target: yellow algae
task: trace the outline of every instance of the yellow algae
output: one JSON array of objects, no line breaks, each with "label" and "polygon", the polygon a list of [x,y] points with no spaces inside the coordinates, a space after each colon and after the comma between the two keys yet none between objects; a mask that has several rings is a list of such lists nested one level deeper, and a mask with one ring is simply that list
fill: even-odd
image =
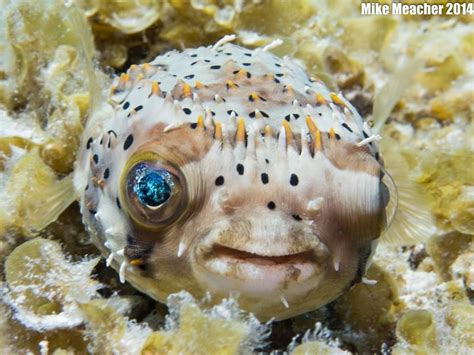
[{"label": "yellow algae", "polygon": [[143,343],[148,335],[152,331],[146,326],[141,326],[131,323],[124,317],[105,300],[97,299],[89,302],[80,304],[79,307],[84,318],[86,327],[86,333],[90,334],[91,342],[90,347],[94,353],[106,354],[127,353],[138,353],[141,348]]},{"label": "yellow algae", "polygon": [[228,354],[252,352],[265,344],[265,339],[268,335],[268,329],[266,325],[260,324],[253,315],[246,314],[240,310],[237,301],[231,298],[224,300],[211,308],[205,303],[210,300],[197,303],[190,294],[183,291],[168,297],[167,303],[169,310],[165,326],[162,330],[152,333],[143,348],[143,353],[161,353],[168,351],[173,354],[188,353],[206,354],[211,353]]},{"label": "yellow algae", "polygon": [[17,229],[25,236],[34,235],[56,219],[58,215],[49,215],[45,213],[40,213],[42,204],[55,197],[57,191],[58,197],[65,193],[64,200],[67,205],[68,199],[71,203],[75,197],[66,186],[63,190],[58,182],[57,177],[53,170],[41,159],[37,150],[33,150],[24,154],[10,169],[9,174],[2,193],[4,197],[0,203],[6,212],[7,210],[8,219],[2,226],[3,229]]},{"label": "yellow algae", "polygon": [[95,2],[97,9],[97,15],[100,21],[107,24],[124,33],[129,34],[140,32],[155,23],[161,13],[161,2],[149,0],[136,2],[138,1],[127,0],[129,1],[105,2]]},{"label": "yellow algae", "polygon": [[[472,152],[468,147],[445,152],[433,151],[423,157],[422,161],[419,167],[421,171],[418,180],[431,198],[432,202],[432,210],[438,218],[439,223],[445,228],[451,226],[463,233],[470,234],[474,233],[471,223],[474,218],[474,200],[470,197],[466,196],[466,191],[464,186],[470,186],[474,185],[474,177],[466,167],[472,166],[474,162]],[[458,219],[465,222],[456,223]],[[448,145],[445,149],[449,149]]]},{"label": "yellow algae", "polygon": [[393,349],[394,354],[403,354],[407,351],[416,354],[430,354],[439,352],[438,337],[434,317],[429,311],[423,310],[412,310],[402,316],[398,322],[397,327],[397,336],[406,344],[397,346]]},{"label": "yellow algae", "polygon": [[450,268],[454,261],[463,253],[468,252],[468,250],[474,248],[473,242],[474,240],[474,236],[470,235],[465,235],[455,232],[439,236],[433,236],[428,242],[426,246],[427,251],[433,260],[437,273],[446,281],[450,279]]},{"label": "yellow algae", "polygon": [[474,251],[471,250],[473,245],[471,242],[471,246],[470,250],[465,251],[451,264],[450,269],[450,276],[454,279],[461,278],[466,286],[471,292],[474,291],[474,267],[473,269],[474,261]]},{"label": "yellow algae", "polygon": [[142,354],[153,353],[157,353],[178,354],[182,353],[209,354],[217,353],[222,354],[234,354],[238,352],[241,343],[248,334],[248,329],[244,323],[233,320],[218,319],[205,314],[195,305],[191,304],[184,304],[181,308],[180,313],[180,317],[178,329],[166,332],[160,331],[153,333],[149,338],[142,351]]},{"label": "yellow algae", "polygon": [[340,355],[351,354],[350,352],[334,347],[329,346],[325,342],[321,341],[311,341],[302,344],[296,347],[291,354],[294,355],[318,354],[323,355]]},{"label": "yellow algae", "polygon": [[360,51],[363,50],[370,50],[379,51],[383,50],[383,47],[390,44],[391,38],[398,25],[398,21],[394,18],[386,16],[371,16],[367,17],[359,17],[346,20],[342,25],[344,30],[342,37],[343,43],[349,48]]},{"label": "yellow algae", "polygon": [[417,79],[429,92],[434,93],[440,90],[447,90],[457,78],[464,73],[462,62],[457,56],[451,55],[441,61],[434,61],[428,62],[428,66],[425,72],[418,75]]},{"label": "yellow algae", "polygon": [[474,348],[474,306],[466,303],[453,303],[447,307],[445,318],[446,324],[451,328],[452,340],[451,349],[455,351],[458,345],[456,342],[459,341],[459,346],[467,351]]},{"label": "yellow algae", "polygon": [[5,275],[9,293],[9,302],[15,310],[17,319],[26,326],[36,329],[68,328],[79,324],[82,320],[77,307],[77,303],[87,301],[94,297],[98,288],[98,283],[89,279],[89,275],[97,263],[98,259],[72,264],[66,260],[58,243],[53,241],[37,238],[18,246],[7,258],[5,264]]},{"label": "yellow algae", "polygon": [[351,290],[341,297],[337,304],[337,312],[341,318],[345,323],[350,324],[353,331],[359,334],[364,334],[364,349],[370,349],[375,352],[382,347],[383,340],[388,338],[392,332],[396,317],[396,313],[401,303],[399,298],[396,284],[390,275],[374,263],[369,269],[366,277],[376,282],[376,284],[357,284]]}]

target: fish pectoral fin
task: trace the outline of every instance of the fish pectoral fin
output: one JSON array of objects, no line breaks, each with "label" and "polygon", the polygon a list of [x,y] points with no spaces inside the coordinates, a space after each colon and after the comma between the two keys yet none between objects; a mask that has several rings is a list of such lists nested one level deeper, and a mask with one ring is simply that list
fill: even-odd
[{"label": "fish pectoral fin", "polygon": [[26,214],[28,222],[27,225],[33,233],[41,231],[58,218],[61,213],[75,201],[78,199],[73,184],[73,173],[70,173],[69,175],[53,184],[46,187],[46,191],[42,192],[47,198],[32,204],[30,211]]},{"label": "fish pectoral fin", "polygon": [[392,148],[398,146],[393,142],[385,142],[390,148],[386,149],[384,156],[385,163],[388,168],[390,174],[387,181],[391,180],[392,186],[387,186],[390,193],[390,200],[386,208],[388,223],[387,228],[380,239],[381,243],[393,245],[406,245],[426,242],[436,231],[435,221],[430,209],[427,196],[422,193],[420,185],[416,182],[415,178],[412,174],[408,165],[400,151]]}]

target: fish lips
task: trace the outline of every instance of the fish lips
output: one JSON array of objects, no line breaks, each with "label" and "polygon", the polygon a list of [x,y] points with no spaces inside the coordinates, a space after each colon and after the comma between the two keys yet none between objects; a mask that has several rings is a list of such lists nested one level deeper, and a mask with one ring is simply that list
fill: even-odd
[{"label": "fish lips", "polygon": [[266,297],[274,294],[290,296],[296,294],[305,293],[316,287],[321,279],[324,278],[330,264],[330,255],[328,249],[313,233],[310,237],[307,232],[285,238],[278,234],[257,236],[249,235],[244,238],[245,243],[231,243],[236,238],[228,238],[225,233],[214,233],[205,237],[202,243],[195,249],[194,256],[195,260],[194,267],[195,276],[211,290],[220,293],[225,291],[247,295],[254,297]]}]

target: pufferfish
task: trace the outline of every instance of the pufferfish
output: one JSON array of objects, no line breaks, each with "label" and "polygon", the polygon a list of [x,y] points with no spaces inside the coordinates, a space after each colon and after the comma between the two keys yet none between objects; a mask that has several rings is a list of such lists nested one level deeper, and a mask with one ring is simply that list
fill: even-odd
[{"label": "pufferfish", "polygon": [[262,319],[285,319],[320,307],[334,300],[355,283],[366,280],[364,276],[379,238],[393,216],[387,207],[390,197],[387,175],[377,145],[378,137],[344,96],[330,91],[322,81],[308,75],[300,64],[288,57],[280,58],[268,51],[277,43],[258,49],[247,49],[231,43],[233,36],[227,36],[213,46],[169,52],[146,64],[132,66],[114,82],[108,98],[92,114],[86,128],[74,175],[74,187],[79,195],[84,224],[109,265],[118,271],[120,278],[156,300],[164,302],[170,294],[184,290],[201,299],[209,293],[216,302],[230,295],[236,295],[241,307]]}]

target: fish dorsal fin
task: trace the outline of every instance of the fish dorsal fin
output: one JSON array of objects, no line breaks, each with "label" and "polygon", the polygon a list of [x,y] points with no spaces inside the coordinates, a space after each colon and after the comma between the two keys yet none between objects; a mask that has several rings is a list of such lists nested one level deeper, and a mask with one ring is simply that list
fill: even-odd
[{"label": "fish dorsal fin", "polygon": [[382,234],[381,242],[394,245],[399,245],[414,244],[426,241],[436,231],[434,218],[430,211],[429,204],[426,197],[422,192],[419,186],[411,172],[407,163],[399,152],[392,148],[398,144],[387,136],[381,147],[387,169],[387,173],[384,177],[384,183],[387,187],[390,195],[390,200],[386,208],[387,218],[387,230]]},{"label": "fish dorsal fin", "polygon": [[78,44],[77,48],[85,67],[88,79],[88,89],[90,96],[90,113],[95,112],[105,100],[93,65],[94,50],[94,42],[93,35],[82,11],[76,7],[72,6],[67,13],[67,18],[72,31],[78,36]]}]

